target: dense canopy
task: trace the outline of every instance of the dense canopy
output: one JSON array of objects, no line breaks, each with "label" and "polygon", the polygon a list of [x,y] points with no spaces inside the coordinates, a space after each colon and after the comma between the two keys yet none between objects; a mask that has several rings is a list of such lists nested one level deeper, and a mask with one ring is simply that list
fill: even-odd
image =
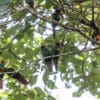
[{"label": "dense canopy", "polygon": [[[29,82],[27,86],[25,86],[12,78],[8,77],[5,71],[5,74],[3,78],[4,84],[3,90],[0,94],[0,98],[8,98],[7,100],[22,100],[56,100],[56,98],[52,96],[48,91],[51,90],[57,89],[56,82],[58,76],[57,75],[58,73],[60,78],[65,85],[65,88],[71,88],[72,83],[78,89],[73,92],[73,96],[80,97],[85,91],[89,91],[93,95],[100,97],[100,1],[98,0],[32,0],[0,0],[0,60],[5,62],[5,67],[14,69],[17,72],[21,73],[28,82]],[[41,85],[44,84],[44,86]]]}]

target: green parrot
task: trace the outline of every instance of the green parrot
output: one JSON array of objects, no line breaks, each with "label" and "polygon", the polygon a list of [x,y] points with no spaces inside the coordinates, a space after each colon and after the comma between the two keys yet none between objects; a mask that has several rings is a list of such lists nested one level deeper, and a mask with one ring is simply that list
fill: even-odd
[{"label": "green parrot", "polygon": [[25,80],[25,79],[19,72],[15,72],[14,69],[10,68],[5,68],[4,64],[5,66],[4,61],[1,61],[0,64],[0,88],[3,88],[3,77],[6,72],[7,74],[7,75],[15,79],[16,79],[23,84],[26,85],[28,84],[27,80]]},{"label": "green parrot", "polygon": [[[59,10],[55,10],[55,11],[52,15],[52,19],[56,21],[59,21],[60,19],[60,11]],[[58,25],[56,23],[52,23],[52,27],[56,28],[55,27]]]},{"label": "green parrot", "polygon": [[63,44],[59,42],[58,43],[54,43],[56,44],[52,47],[52,56],[55,56],[53,57],[52,57],[54,66],[55,66],[56,71],[58,71],[58,62],[60,55],[59,57],[60,51],[61,46],[63,46]]},{"label": "green parrot", "polygon": [[0,61],[0,87],[2,90],[3,86],[3,80],[4,72],[3,74],[4,65],[4,61]]},{"label": "green parrot", "polygon": [[22,75],[18,72],[14,72],[14,69],[10,68],[6,69],[5,70],[6,73],[7,71],[7,75],[13,78],[18,80],[20,82],[25,85],[29,84],[28,83]]},{"label": "green parrot", "polygon": [[[60,18],[60,10],[58,10],[56,9],[54,13],[52,15],[52,19],[58,22],[59,22]],[[52,24],[53,32],[53,36],[55,39],[56,35],[55,29],[57,25],[57,24],[53,22]]]},{"label": "green parrot", "polygon": [[[51,52],[50,51],[47,47],[43,45],[42,47],[41,45],[42,56],[43,54],[44,60],[50,72],[52,72],[52,58],[47,56],[51,56]],[[46,59],[46,57],[47,57],[47,58]]]},{"label": "green parrot", "polygon": [[34,0],[25,0],[27,4],[31,7],[34,7]]},{"label": "green parrot", "polygon": [[0,68],[4,68],[4,61],[0,61]]}]

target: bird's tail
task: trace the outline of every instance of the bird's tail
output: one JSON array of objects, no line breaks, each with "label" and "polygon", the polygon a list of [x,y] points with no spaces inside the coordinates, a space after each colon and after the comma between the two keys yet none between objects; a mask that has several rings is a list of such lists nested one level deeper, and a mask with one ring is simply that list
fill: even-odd
[{"label": "bird's tail", "polygon": [[4,88],[3,87],[3,81],[4,80],[0,79],[0,89]]},{"label": "bird's tail", "polygon": [[27,80],[19,73],[13,73],[12,77],[15,79],[16,79],[23,84],[26,85],[28,84]]},{"label": "bird's tail", "polygon": [[4,73],[3,75],[3,70],[0,70],[0,88],[3,89],[3,79]]},{"label": "bird's tail", "polygon": [[55,40],[56,36],[56,31],[54,27],[53,29],[53,37]]},{"label": "bird's tail", "polygon": [[28,81],[18,72],[14,72],[14,69],[10,68],[6,69],[6,70],[8,73],[7,72],[8,76],[9,76],[15,79],[16,79],[23,84],[26,85],[28,84]]}]

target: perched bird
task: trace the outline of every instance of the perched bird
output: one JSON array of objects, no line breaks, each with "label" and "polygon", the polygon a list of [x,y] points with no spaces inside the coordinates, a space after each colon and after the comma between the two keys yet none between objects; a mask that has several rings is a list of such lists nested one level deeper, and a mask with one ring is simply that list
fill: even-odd
[{"label": "perched bird", "polygon": [[14,69],[10,68],[5,68],[4,64],[5,66],[4,61],[1,61],[0,64],[0,88],[3,88],[3,77],[6,72],[7,74],[7,75],[15,79],[16,79],[23,84],[26,85],[28,84],[27,80],[25,80],[25,79],[19,72],[15,72]]},{"label": "perched bird", "polygon": [[92,38],[97,41],[100,41],[100,33],[99,32],[95,32],[92,34]]},{"label": "perched bird", "polygon": [[10,68],[8,68],[7,70],[6,68],[7,75],[13,78],[18,80],[20,82],[25,85],[29,84],[28,83],[22,75],[18,72],[14,72],[14,69]]},{"label": "perched bird", "polygon": [[50,72],[52,72],[52,58],[49,56],[51,56],[51,52],[50,51],[46,46],[42,45],[41,48],[42,54],[44,58],[44,60]]},{"label": "perched bird", "polygon": [[34,0],[25,0],[27,4],[31,7],[34,7]]},{"label": "perched bird", "polygon": [[3,86],[3,78],[4,74],[1,74],[2,72],[0,69],[0,87],[2,90]]},{"label": "perched bird", "polygon": [[[55,9],[55,11],[52,15],[52,19],[58,22],[59,22],[60,18],[60,10]],[[52,22],[53,35],[54,39],[56,36],[56,34],[55,29],[57,25],[56,23]]]},{"label": "perched bird", "polygon": [[4,68],[4,61],[2,61],[4,60],[0,61],[0,68]]},{"label": "perched bird", "polygon": [[53,58],[52,56],[54,66],[55,66],[56,71],[58,71],[58,63],[60,51],[60,47],[62,46],[61,43],[55,43],[55,44],[52,49],[52,54]]},{"label": "perched bird", "polygon": [[[96,41],[100,41],[100,32],[99,28],[95,23],[93,19],[90,23],[90,28],[91,26],[94,30],[92,35],[90,36]],[[92,44],[94,44],[93,41]]]},{"label": "perched bird", "polygon": [[[60,11],[59,10],[55,10],[55,11],[52,15],[52,19],[58,22],[60,19]],[[52,27],[54,28],[58,25],[56,23],[52,23]]]},{"label": "perched bird", "polygon": [[[99,28],[95,23],[94,19],[90,20],[92,21],[81,19],[79,19],[79,22],[92,28],[93,29],[93,33],[91,35],[92,39],[94,39],[96,41],[100,41],[100,32]],[[93,45],[96,43],[92,42]]]},{"label": "perched bird", "polygon": [[4,61],[0,61],[0,87],[2,90],[3,86],[3,80],[4,72],[3,74],[4,65]]},{"label": "perched bird", "polygon": [[[96,41],[100,41],[100,35],[97,31],[95,34],[95,31],[92,35],[92,38]],[[93,45],[96,43],[92,42]]]}]

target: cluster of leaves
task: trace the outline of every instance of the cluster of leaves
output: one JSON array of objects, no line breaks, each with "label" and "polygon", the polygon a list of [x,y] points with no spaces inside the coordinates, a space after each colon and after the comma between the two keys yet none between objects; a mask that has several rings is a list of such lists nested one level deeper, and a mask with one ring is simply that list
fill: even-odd
[{"label": "cluster of leaves", "polygon": [[[32,100],[47,100],[49,97],[49,100],[54,100],[54,98],[50,96],[49,95],[46,90],[42,91],[41,88],[37,87],[38,88],[32,88],[37,82],[39,73],[40,73],[40,69],[42,71],[46,70],[43,76],[43,81],[46,86],[51,89],[56,89],[55,82],[50,79],[49,78],[49,74],[45,66],[47,65],[43,64],[43,59],[40,59],[41,55],[41,53],[40,46],[45,44],[46,45],[52,45],[56,40],[56,42],[63,41],[64,45],[61,49],[61,55],[59,61],[59,72],[61,73],[61,77],[62,81],[72,81],[72,84],[76,85],[79,89],[72,95],[76,96],[80,96],[83,92],[87,90],[91,92],[94,95],[98,95],[96,96],[100,97],[100,90],[99,92],[100,84],[99,85],[100,77],[100,73],[99,75],[100,65],[100,43],[98,43],[92,39],[91,38],[91,34],[93,33],[93,29],[87,25],[80,23],[81,18],[82,19],[91,20],[93,15],[92,11],[91,11],[93,4],[94,4],[94,21],[99,28],[100,24],[100,15],[99,0],[95,0],[95,2],[93,3],[94,0],[84,0],[81,3],[76,0],[77,2],[74,0],[35,0],[34,2],[34,6],[33,8],[26,5],[24,0],[1,0],[0,3],[0,59],[2,59],[6,61],[6,66],[8,66],[12,67],[22,73],[29,82],[29,83],[32,89],[30,91],[28,87],[24,87],[15,81],[11,79],[8,79],[5,75],[5,80],[7,79],[7,86],[8,90],[0,95],[1,99],[3,96],[3,94],[7,96],[8,100],[17,100],[21,97],[21,100],[26,100],[26,98]],[[55,4],[61,7],[64,11],[64,18],[59,21],[56,31],[56,38],[54,41],[52,34],[52,29],[50,26],[54,20],[53,21],[52,16],[54,9]],[[91,43],[88,47],[88,45],[91,40],[92,41],[99,45],[94,45],[94,47],[98,49],[92,49]]]}]

